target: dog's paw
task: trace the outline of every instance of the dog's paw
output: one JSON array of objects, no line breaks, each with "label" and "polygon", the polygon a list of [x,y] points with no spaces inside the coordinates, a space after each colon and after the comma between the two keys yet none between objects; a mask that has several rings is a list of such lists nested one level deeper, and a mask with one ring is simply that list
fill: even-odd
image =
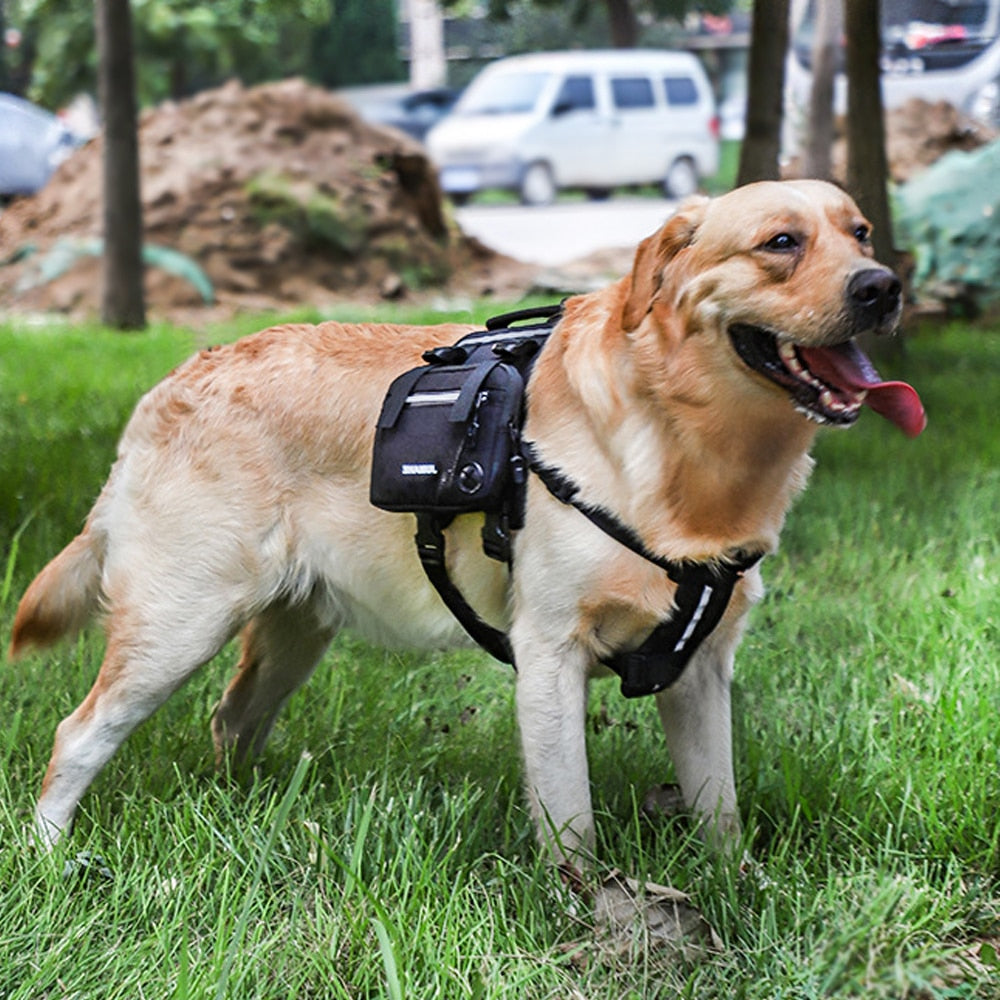
[{"label": "dog's paw", "polygon": [[601,885],[594,897],[594,918],[598,941],[603,948],[617,955],[622,955],[661,950],[672,951],[685,958],[696,958],[722,950],[722,942],[712,927],[682,891],[650,882],[642,883],[614,872]]}]

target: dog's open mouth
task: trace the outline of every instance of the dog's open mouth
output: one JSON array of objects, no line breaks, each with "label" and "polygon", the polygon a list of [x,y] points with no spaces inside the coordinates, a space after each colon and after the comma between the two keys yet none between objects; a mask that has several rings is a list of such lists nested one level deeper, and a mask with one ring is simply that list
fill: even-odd
[{"label": "dog's open mouth", "polygon": [[903,382],[883,381],[870,361],[853,339],[831,347],[809,347],[794,344],[765,329],[744,324],[734,324],[728,330],[734,348],[744,363],[786,390],[799,410],[820,423],[846,426],[855,422],[863,404],[867,405],[912,437],[919,435],[926,425],[926,417],[919,397],[912,387]]}]

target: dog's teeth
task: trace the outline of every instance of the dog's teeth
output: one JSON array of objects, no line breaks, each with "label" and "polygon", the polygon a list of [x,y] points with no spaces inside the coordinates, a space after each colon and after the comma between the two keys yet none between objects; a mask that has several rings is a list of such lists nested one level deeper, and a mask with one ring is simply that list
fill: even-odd
[{"label": "dog's teeth", "polygon": [[829,423],[828,419],[821,414],[803,405],[796,405],[795,409],[812,421],[824,426]]},{"label": "dog's teeth", "polygon": [[803,370],[796,353],[793,345],[786,341],[781,341],[778,345],[779,356],[788,369],[797,375],[803,374]]},{"label": "dog's teeth", "polygon": [[848,407],[833,395],[831,391],[827,389],[822,391],[820,395],[820,402],[828,410],[838,413],[844,412]]}]

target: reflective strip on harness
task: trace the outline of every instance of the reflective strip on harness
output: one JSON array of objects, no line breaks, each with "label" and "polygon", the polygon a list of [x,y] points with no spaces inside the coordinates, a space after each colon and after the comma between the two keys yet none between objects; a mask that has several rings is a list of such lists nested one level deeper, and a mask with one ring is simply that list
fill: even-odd
[{"label": "reflective strip on harness", "polygon": [[701,597],[693,615],[688,624],[683,634],[674,647],[674,653],[682,651],[684,647],[693,634],[706,609],[714,591],[712,587],[707,586],[703,588]]}]

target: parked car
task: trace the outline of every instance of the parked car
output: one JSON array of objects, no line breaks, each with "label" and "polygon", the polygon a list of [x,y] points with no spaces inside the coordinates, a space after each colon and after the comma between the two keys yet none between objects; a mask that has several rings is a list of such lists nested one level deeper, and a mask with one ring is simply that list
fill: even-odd
[{"label": "parked car", "polygon": [[429,129],[451,110],[461,91],[452,88],[440,87],[412,91],[405,85],[390,84],[342,89],[339,93],[351,103],[366,121],[376,124],[393,126],[422,141]]},{"label": "parked car", "polygon": [[581,188],[594,196],[605,195],[616,186],[661,183],[669,197],[683,197],[696,191],[701,178],[718,169],[718,122],[712,90],[699,61],[689,53],[655,50],[580,51],[512,56],[489,65],[472,81],[452,111],[426,135],[428,150],[439,171],[443,191],[459,201],[484,188],[515,190],[525,204],[547,204],[564,188]]},{"label": "parked car", "polygon": [[19,97],[0,92],[0,198],[34,193],[42,188],[56,168],[80,143],[78,137],[53,114]]}]

